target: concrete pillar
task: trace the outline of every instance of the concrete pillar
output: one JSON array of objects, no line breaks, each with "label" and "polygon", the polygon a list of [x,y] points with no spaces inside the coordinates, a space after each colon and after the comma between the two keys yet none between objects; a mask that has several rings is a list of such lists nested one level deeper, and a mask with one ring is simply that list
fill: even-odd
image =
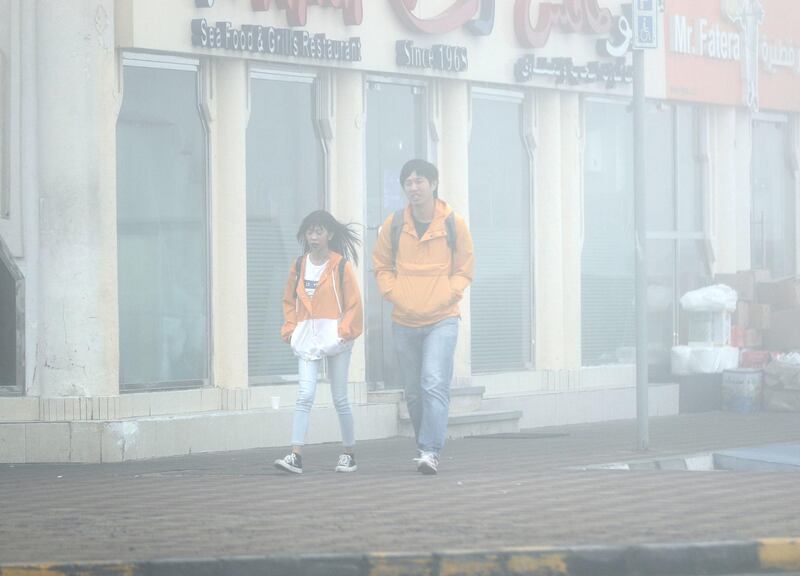
[{"label": "concrete pillar", "polygon": [[[330,153],[329,172],[331,213],[342,222],[362,223],[364,219],[364,207],[366,203],[366,193],[364,161],[364,127],[365,123],[363,75],[357,71],[341,70],[334,75],[336,102],[333,145]],[[350,371],[350,381],[365,382],[365,339],[363,335],[355,344],[351,358]],[[365,286],[368,280],[370,255],[366,254],[362,245],[359,254],[359,266],[357,270],[363,298]],[[360,227],[359,232],[364,242],[366,230]]]},{"label": "concrete pillar", "polygon": [[[460,214],[469,222],[469,150],[470,128],[470,94],[469,85],[463,81],[449,80],[442,80],[439,84],[442,105],[441,118],[441,136],[439,156],[440,186],[443,198]],[[467,290],[460,304],[462,318],[455,356],[454,385],[469,385],[471,378],[471,335],[470,290]]]},{"label": "concrete pillar", "polygon": [[752,122],[749,110],[738,108],[735,112],[735,194],[737,210],[736,215],[736,228],[737,232],[735,240],[736,252],[736,270],[749,270],[751,266],[751,220],[752,202],[751,179],[752,151]]},{"label": "concrete pillar", "polygon": [[538,136],[535,167],[535,254],[536,368],[544,370],[562,368],[564,361],[564,308],[565,302],[564,287],[562,202],[562,163],[561,100],[558,92],[543,90],[536,97]]},{"label": "concrete pillar", "polygon": [[578,93],[566,93],[561,94],[561,146],[562,212],[563,320],[563,363],[561,368],[570,369],[579,369],[581,364],[581,239],[583,232],[582,193],[583,171],[583,135],[580,99]]},{"label": "concrete pillar", "polygon": [[737,273],[738,238],[742,233],[738,220],[738,215],[741,211],[737,199],[737,168],[736,129],[736,109],[727,107],[712,108],[712,118],[710,130],[712,174],[711,210],[713,222],[710,232],[715,260],[714,265],[714,273]]},{"label": "concrete pillar", "polygon": [[246,199],[246,132],[249,115],[248,102],[248,72],[244,59],[215,59],[215,112],[210,123],[212,164],[212,199],[211,203],[212,253],[213,382],[219,388],[243,388],[248,386],[247,274]]},{"label": "concrete pillar", "polygon": [[39,226],[40,233],[38,350],[35,369],[42,395],[47,397],[112,395],[118,393],[119,352],[118,333],[116,210],[116,152],[115,129],[118,106],[113,0],[37,0],[37,31]]}]

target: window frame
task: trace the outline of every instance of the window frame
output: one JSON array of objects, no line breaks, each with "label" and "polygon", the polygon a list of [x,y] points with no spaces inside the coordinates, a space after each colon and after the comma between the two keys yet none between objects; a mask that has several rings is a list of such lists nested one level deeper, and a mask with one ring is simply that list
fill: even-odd
[{"label": "window frame", "polygon": [[[751,115],[750,122],[751,145],[753,142],[754,128],[756,123],[782,125],[785,130],[786,141],[781,152],[781,157],[787,177],[787,189],[784,193],[792,195],[793,205],[793,232],[795,242],[793,268],[789,274],[795,276],[800,272],[800,246],[796,246],[800,240],[800,194],[797,189],[800,182],[800,172],[797,165],[800,160],[797,156],[798,151],[793,149],[797,138],[796,133],[800,129],[797,118],[793,118],[788,114],[776,112],[758,111]],[[751,267],[756,267],[753,262],[754,240],[752,230],[752,226],[755,184],[755,171],[754,167],[755,147],[752,148],[750,160],[749,204],[751,229],[750,236],[750,251]],[[762,266],[767,263],[761,262]]]},{"label": "window frame", "polygon": [[[278,65],[268,65],[259,62],[249,65],[247,76],[247,94],[248,110],[252,105],[252,86],[255,79],[271,82],[286,82],[311,86],[312,96],[312,105],[310,111],[314,134],[320,145],[321,153],[319,170],[322,175],[322,190],[318,198],[322,208],[327,210],[331,204],[330,192],[331,188],[330,144],[326,136],[324,110],[332,110],[332,95],[328,91],[329,86],[324,81],[321,71],[302,71]],[[282,384],[290,385],[299,382],[299,372],[283,374],[271,374],[255,377],[248,371],[248,386],[255,387]],[[327,379],[327,365],[325,363],[319,380]],[[249,125],[245,127],[245,137]]]},{"label": "window frame", "polygon": [[0,265],[5,267],[15,284],[15,292],[14,296],[15,304],[16,335],[15,352],[16,367],[15,374],[15,383],[11,386],[0,386],[0,397],[9,396],[25,396],[25,344],[26,334],[25,311],[25,278],[5,244],[0,237]]},{"label": "window frame", "polygon": [[[391,384],[386,377],[387,367],[384,360],[385,356],[381,359],[380,380],[374,372],[375,360],[372,355],[376,353],[369,334],[373,328],[374,320],[372,306],[374,302],[381,302],[382,308],[388,305],[379,293],[373,294],[374,273],[371,256],[367,251],[369,235],[378,231],[381,225],[370,226],[369,212],[370,202],[369,192],[370,188],[368,154],[369,115],[368,104],[370,91],[381,85],[409,87],[413,90],[419,90],[423,98],[418,125],[413,129],[424,128],[424,159],[437,164],[438,155],[437,140],[435,136],[437,132],[438,112],[439,103],[434,84],[429,80],[424,78],[380,73],[366,73],[363,80],[363,112],[365,120],[362,136],[363,149],[362,162],[362,175],[365,186],[364,200],[362,208],[362,219],[365,224],[363,242],[365,253],[363,289],[365,334],[369,339],[365,344],[365,364],[364,368],[365,378],[371,389],[391,389]],[[381,352],[385,350],[384,331],[380,330]],[[385,328],[381,319],[381,328]]]},{"label": "window frame", "polygon": [[119,57],[120,112],[124,103],[124,70],[126,66],[132,67],[191,72],[196,73],[196,104],[198,114],[204,134],[203,142],[205,171],[204,178],[205,183],[204,190],[206,226],[206,300],[205,304],[206,316],[206,378],[178,381],[166,381],[150,383],[129,383],[125,385],[119,382],[120,394],[144,392],[212,388],[214,384],[213,361],[214,354],[213,321],[213,293],[214,289],[212,268],[213,260],[212,216],[213,212],[211,187],[212,183],[212,132],[206,106],[208,94],[207,84],[210,80],[203,62],[198,58],[184,57],[161,53],[149,53],[133,51],[122,51]]},{"label": "window frame", "polygon": [[[528,181],[527,185],[529,229],[529,240],[528,244],[529,258],[530,308],[528,320],[530,324],[530,341],[528,345],[528,357],[521,368],[511,371],[536,371],[536,267],[535,263],[536,251],[536,222],[535,218],[536,192],[536,166],[535,162],[536,136],[533,130],[535,115],[535,106],[533,92],[529,90],[506,88],[499,88],[482,84],[474,83],[469,86],[469,102],[470,142],[472,125],[473,103],[475,98],[498,102],[503,102],[517,104],[520,108],[521,122],[519,128],[519,135],[526,154],[528,169]],[[488,375],[508,372],[507,368],[484,371],[476,371],[472,368],[472,375]]]}]

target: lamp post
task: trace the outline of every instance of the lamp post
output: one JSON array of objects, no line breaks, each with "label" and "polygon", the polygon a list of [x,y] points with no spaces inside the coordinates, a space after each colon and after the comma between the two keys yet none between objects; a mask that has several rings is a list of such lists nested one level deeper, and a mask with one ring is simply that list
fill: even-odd
[{"label": "lamp post", "polygon": [[636,362],[637,448],[643,451],[649,449],[648,343],[647,302],[647,214],[645,166],[645,132],[644,127],[645,105],[645,55],[644,50],[658,47],[657,25],[659,8],[657,0],[633,0],[633,59],[634,71],[633,94],[634,126],[634,200],[635,222],[635,270]]}]

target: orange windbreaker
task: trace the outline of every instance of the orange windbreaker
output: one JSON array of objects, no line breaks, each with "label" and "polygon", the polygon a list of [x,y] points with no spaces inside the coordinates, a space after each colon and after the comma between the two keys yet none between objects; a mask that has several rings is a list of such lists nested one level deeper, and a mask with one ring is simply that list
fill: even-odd
[{"label": "orange windbreaker", "polygon": [[372,256],[378,286],[382,296],[394,305],[392,319],[398,324],[410,327],[419,327],[433,324],[449,317],[460,316],[458,303],[472,280],[474,261],[472,238],[464,219],[458,214],[454,214],[456,242],[455,251],[448,246],[445,219],[453,211],[446,202],[437,199],[434,217],[428,229],[420,240],[417,236],[410,206],[406,206],[396,259],[396,269],[392,265],[391,226],[393,215],[389,216],[382,225]]},{"label": "orange windbreaker", "polygon": [[352,265],[349,261],[345,263],[343,284],[338,277],[339,264],[343,256],[332,251],[326,268],[323,272],[313,297],[309,297],[305,291],[303,279],[306,265],[306,255],[301,259],[300,281],[297,283],[296,261],[291,265],[283,296],[284,322],[281,331],[281,336],[285,342],[290,342],[296,355],[308,359],[314,359],[338,353],[349,346],[363,332],[363,313],[361,297],[356,275]]}]

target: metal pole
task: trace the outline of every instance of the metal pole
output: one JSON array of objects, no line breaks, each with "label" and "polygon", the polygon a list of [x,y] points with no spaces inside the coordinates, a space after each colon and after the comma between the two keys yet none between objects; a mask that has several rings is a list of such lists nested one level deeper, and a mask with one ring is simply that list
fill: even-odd
[{"label": "metal pole", "polygon": [[636,313],[636,388],[637,410],[637,450],[649,450],[648,357],[647,292],[646,249],[647,245],[646,234],[647,229],[645,161],[645,137],[644,126],[645,104],[644,73],[645,75],[644,51],[640,49],[633,52],[634,74],[633,94],[634,122],[634,187],[636,270],[635,291]]}]

